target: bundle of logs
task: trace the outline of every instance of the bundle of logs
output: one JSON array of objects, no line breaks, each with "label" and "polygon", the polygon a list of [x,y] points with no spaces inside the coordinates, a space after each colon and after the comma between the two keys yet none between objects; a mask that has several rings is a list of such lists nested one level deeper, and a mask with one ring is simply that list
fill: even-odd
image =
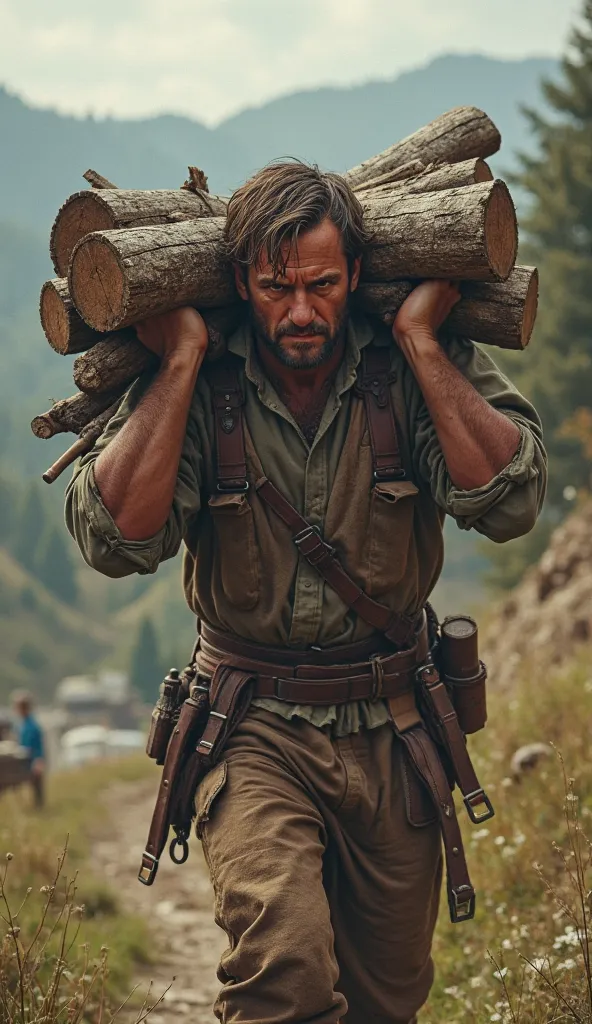
[{"label": "bundle of logs", "polygon": [[[224,351],[225,339],[239,321],[241,306],[235,291],[232,270],[224,256],[223,237],[227,199],[208,193],[206,176],[197,168],[189,167],[190,177],[179,190],[122,190],[92,170],[84,175],[92,188],[72,195],[60,210],[51,233],[50,250],[57,277],[42,286],[40,318],[49,343],[61,355],[81,353],[74,362],[74,383],[81,390],[32,420],[32,431],[42,439],[67,431],[79,435],[75,443],[43,477],[49,482],[95,444],[130,383],[155,363],[155,357],[138,342],[132,325],[141,319],[183,305],[193,305],[204,314],[210,338],[209,359]],[[444,330],[503,348],[523,349],[530,340],[537,311],[538,281],[536,268],[516,266],[517,226],[513,202],[504,181],[496,180],[484,159],[500,149],[500,133],[485,113],[471,106],[451,110],[409,137],[349,171],[345,176],[360,200],[371,236],[355,301],[366,312],[390,323],[416,282],[429,277],[459,280],[462,297],[444,326]]]}]

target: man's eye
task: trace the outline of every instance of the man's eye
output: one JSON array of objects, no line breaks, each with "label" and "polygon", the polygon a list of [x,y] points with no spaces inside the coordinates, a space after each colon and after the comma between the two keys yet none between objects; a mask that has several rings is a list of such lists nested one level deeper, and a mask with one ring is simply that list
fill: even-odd
[{"label": "man's eye", "polygon": [[315,287],[318,289],[326,289],[330,286],[331,282],[327,280],[322,280],[317,282]]},{"label": "man's eye", "polygon": [[282,284],[277,282],[273,282],[268,286],[271,291],[278,292],[283,291],[285,287],[286,286]]}]

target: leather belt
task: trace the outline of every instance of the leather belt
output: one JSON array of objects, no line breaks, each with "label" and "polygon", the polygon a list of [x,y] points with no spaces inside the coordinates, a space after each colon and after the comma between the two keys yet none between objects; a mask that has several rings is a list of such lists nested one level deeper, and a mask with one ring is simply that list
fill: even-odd
[{"label": "leather belt", "polygon": [[383,635],[355,644],[299,652],[250,643],[234,636],[229,636],[202,624],[196,658],[197,671],[210,677],[222,661],[255,676],[253,696],[274,698],[291,703],[315,705],[337,704],[366,699],[394,698],[413,691],[416,671],[427,651],[427,626],[425,617],[414,644],[402,651],[395,651]]}]

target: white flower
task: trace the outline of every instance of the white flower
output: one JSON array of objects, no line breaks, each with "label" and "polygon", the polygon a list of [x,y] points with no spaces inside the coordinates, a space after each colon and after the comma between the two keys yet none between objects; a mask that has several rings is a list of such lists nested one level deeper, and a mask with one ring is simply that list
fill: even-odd
[{"label": "white flower", "polygon": [[572,924],[567,925],[563,934],[556,937],[553,946],[554,949],[558,950],[566,946],[576,946],[580,945],[581,936],[578,931]]},{"label": "white flower", "polygon": [[526,969],[529,969],[537,971],[543,971],[545,967],[549,965],[549,957],[534,957],[531,962],[526,965]]},{"label": "white flower", "polygon": [[461,990],[460,990],[458,986],[451,986],[444,990],[445,994],[457,999],[462,998],[463,994]]},{"label": "white flower", "polygon": [[526,835],[522,832],[516,832],[513,838],[513,841],[516,846],[522,845],[526,840]]},{"label": "white flower", "polygon": [[503,858],[508,859],[512,858],[516,853],[516,847],[508,845],[503,848],[501,852]]},{"label": "white flower", "polygon": [[501,944],[502,948],[503,949],[508,950],[513,948],[513,944],[511,940],[509,939],[504,939]]},{"label": "white flower", "polygon": [[490,830],[487,828],[483,828],[478,830],[472,834],[472,840],[476,841],[486,837],[490,834]]},{"label": "white flower", "polygon": [[494,840],[494,844],[497,846],[502,846],[504,845],[506,841],[504,836],[502,835],[498,835]]},{"label": "white flower", "polygon": [[500,969],[493,972],[493,977],[500,981],[507,975],[508,971],[508,967],[504,967]]},{"label": "white flower", "polygon": [[568,958],[561,962],[556,965],[556,970],[572,970],[577,966],[576,961],[572,958]]},{"label": "white flower", "polygon": [[480,976],[475,976],[470,979],[470,985],[473,989],[481,987],[483,983],[483,978]]},{"label": "white flower", "polygon": [[500,1013],[496,1012],[489,1017],[490,1021],[494,1022],[498,1022],[502,1020],[502,1017]]}]

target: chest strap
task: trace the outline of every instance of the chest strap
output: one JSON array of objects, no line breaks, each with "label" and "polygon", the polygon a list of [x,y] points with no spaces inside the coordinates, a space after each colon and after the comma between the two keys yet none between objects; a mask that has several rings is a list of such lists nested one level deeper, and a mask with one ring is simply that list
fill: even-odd
[{"label": "chest strap", "polygon": [[[398,614],[371,598],[351,577],[342,565],[334,548],[322,538],[319,528],[310,524],[265,476],[254,484],[258,494],[265,503],[289,528],[298,551],[332,588],[348,608],[356,612],[363,621],[382,633],[397,646],[404,646],[412,642],[418,619]],[[213,364],[208,370],[212,395],[216,436],[216,487],[218,492],[246,492],[248,488],[242,407],[244,403],[234,362],[227,356]],[[389,386],[391,380],[389,350],[370,347],[363,351],[359,390],[364,399],[371,440],[374,481],[399,479],[404,476]]]},{"label": "chest strap", "polygon": [[390,348],[371,345],[363,349],[360,368],[355,387],[356,393],[363,397],[371,444],[374,483],[403,479],[405,474],[401,458],[398,434],[389,386],[396,379],[390,365]]}]

